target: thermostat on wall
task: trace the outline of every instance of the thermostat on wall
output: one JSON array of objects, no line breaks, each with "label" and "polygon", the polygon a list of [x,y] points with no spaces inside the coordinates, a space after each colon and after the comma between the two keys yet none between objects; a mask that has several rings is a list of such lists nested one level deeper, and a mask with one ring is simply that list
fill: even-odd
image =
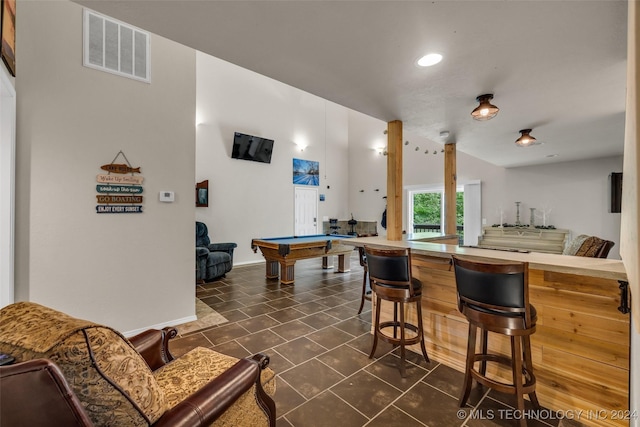
[{"label": "thermostat on wall", "polygon": [[159,200],[162,202],[174,202],[175,198],[175,195],[173,191],[160,191],[159,196]]}]

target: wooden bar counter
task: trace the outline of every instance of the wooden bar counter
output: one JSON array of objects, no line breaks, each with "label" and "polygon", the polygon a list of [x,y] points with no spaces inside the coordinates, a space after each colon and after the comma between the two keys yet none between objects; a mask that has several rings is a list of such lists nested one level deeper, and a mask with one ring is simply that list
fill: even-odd
[{"label": "wooden bar counter", "polygon": [[[362,246],[366,244],[388,247],[409,247],[412,251],[413,275],[423,283],[423,319],[429,357],[460,371],[464,371],[468,326],[466,319],[458,311],[454,273],[449,262],[452,253],[481,260],[529,261],[529,279],[530,299],[538,314],[537,329],[532,338],[534,372],[537,378],[537,395],[542,406],[555,411],[583,411],[577,421],[587,425],[628,425],[629,394],[630,316],[617,310],[621,303],[619,281],[627,281],[622,261],[539,253],[522,253],[463,247],[450,244],[439,244],[436,236],[428,237],[423,235],[436,233],[421,233],[423,241],[410,240],[418,236],[409,236],[403,241],[389,241],[381,237],[354,238],[343,241],[346,245]],[[492,333],[489,341],[491,350],[509,354],[509,341]],[[392,318],[392,309],[383,304],[381,317],[385,320]],[[510,373],[496,368],[492,374],[509,378]],[[407,313],[408,318],[415,320],[415,309]],[[442,241],[451,241],[450,236],[441,236]],[[627,420],[614,419],[624,415],[626,410]]]}]

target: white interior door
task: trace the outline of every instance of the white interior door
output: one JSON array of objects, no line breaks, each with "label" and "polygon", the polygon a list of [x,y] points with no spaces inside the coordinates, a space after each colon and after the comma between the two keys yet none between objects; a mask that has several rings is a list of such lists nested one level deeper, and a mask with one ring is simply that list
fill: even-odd
[{"label": "white interior door", "polygon": [[294,235],[299,236],[318,234],[318,189],[313,187],[295,187],[295,201],[294,199],[295,211],[294,220],[295,222]]}]

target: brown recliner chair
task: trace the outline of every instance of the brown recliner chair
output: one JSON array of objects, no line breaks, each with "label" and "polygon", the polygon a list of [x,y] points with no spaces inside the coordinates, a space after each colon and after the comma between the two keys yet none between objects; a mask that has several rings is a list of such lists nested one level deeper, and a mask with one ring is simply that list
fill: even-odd
[{"label": "brown recliner chair", "polygon": [[233,426],[250,425],[275,426],[275,405],[271,397],[275,391],[275,375],[268,367],[269,357],[260,354],[244,359],[238,359],[204,348],[197,348],[178,358],[172,356],[168,347],[169,340],[177,335],[176,329],[148,330],[127,340],[113,329],[75,318],[35,303],[21,302],[0,309],[0,351],[12,355],[16,360],[15,364],[0,367],[0,425],[37,427],[54,425],[77,426],[117,425],[122,426]]}]

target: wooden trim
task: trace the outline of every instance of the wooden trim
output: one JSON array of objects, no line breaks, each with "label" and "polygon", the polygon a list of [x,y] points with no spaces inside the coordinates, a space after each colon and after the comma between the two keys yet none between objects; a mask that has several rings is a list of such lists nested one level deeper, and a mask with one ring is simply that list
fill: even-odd
[{"label": "wooden trim", "polygon": [[396,120],[388,123],[388,130],[387,134],[388,140],[387,145],[388,149],[387,160],[387,238],[390,240],[401,240],[402,236],[402,199],[403,183],[402,179],[403,171],[403,154],[402,150],[403,130],[402,121]]},{"label": "wooden trim", "polygon": [[457,219],[456,218],[456,199],[457,181],[456,158],[456,144],[450,143],[445,145],[444,172],[444,232],[447,234],[456,234]]},{"label": "wooden trim", "polygon": [[[637,170],[640,165],[640,150],[638,150],[638,140],[640,140],[640,129],[638,117],[640,110],[640,96],[638,96],[640,81],[639,65],[640,61],[640,6],[637,1],[628,2],[627,77],[627,87],[624,155],[623,165],[624,183],[622,190],[622,201],[620,254],[626,268],[631,294],[637,296],[640,292],[640,267],[638,261],[640,254],[640,243],[637,238],[640,225],[640,206],[638,199],[640,192],[640,175]],[[640,298],[632,298],[632,313],[635,329],[640,331]],[[637,396],[635,403],[640,406]]]}]

